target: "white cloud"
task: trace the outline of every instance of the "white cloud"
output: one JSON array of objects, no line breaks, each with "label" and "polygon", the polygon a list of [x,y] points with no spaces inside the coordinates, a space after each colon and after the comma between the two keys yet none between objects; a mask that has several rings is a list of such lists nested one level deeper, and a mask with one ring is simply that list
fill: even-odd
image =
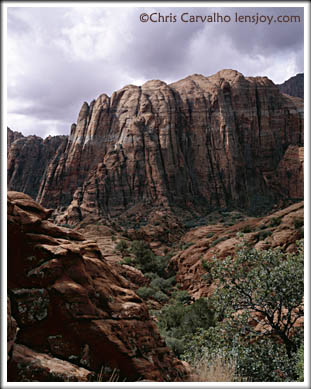
[{"label": "white cloud", "polygon": [[[26,135],[34,132],[46,136],[49,132],[58,133],[68,133],[71,123],[75,121],[83,101],[90,101],[102,93],[110,94],[128,84],[140,85],[149,79],[161,79],[167,82],[172,82],[194,73],[201,73],[207,76],[225,68],[233,68],[247,75],[266,75],[275,82],[279,83],[303,70],[303,25],[271,26],[261,26],[226,24],[178,23],[140,23],[139,18],[140,13],[158,11],[165,15],[178,14],[186,10],[175,8],[122,8],[79,7],[71,8],[9,7],[8,12],[8,125],[14,130],[21,131]],[[186,9],[193,14],[212,13],[213,9],[204,7],[199,9]],[[278,14],[280,10],[271,9],[271,13]],[[293,8],[290,12],[295,13],[298,8]],[[226,7],[226,13],[233,11]]]}]

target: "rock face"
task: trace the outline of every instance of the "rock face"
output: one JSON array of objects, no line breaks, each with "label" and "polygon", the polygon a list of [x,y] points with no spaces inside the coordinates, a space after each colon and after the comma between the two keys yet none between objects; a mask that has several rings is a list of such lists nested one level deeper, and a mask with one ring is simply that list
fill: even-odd
[{"label": "rock face", "polygon": [[19,132],[13,131],[9,128],[7,128],[7,151],[9,151],[12,144],[15,140],[22,138],[24,138],[22,134]]},{"label": "rock face", "polygon": [[[8,294],[10,298],[8,312],[8,342],[9,346],[8,381],[87,381],[96,379],[96,375],[102,368],[102,380],[108,380],[114,368],[119,373],[120,380],[133,381],[143,378],[147,380],[164,381],[182,380],[186,373],[184,365],[173,356],[161,338],[155,324],[150,318],[146,305],[129,287],[130,283],[124,278],[102,257],[99,249],[94,242],[85,240],[81,234],[72,230],[58,227],[48,220],[51,213],[26,195],[18,192],[8,192]],[[19,330],[16,337],[15,318]]]},{"label": "rock face", "polygon": [[291,96],[300,97],[300,98],[304,98],[304,73],[300,73],[286,81],[282,84],[277,85],[282,93],[285,93]]},{"label": "rock face", "polygon": [[[259,218],[250,218],[230,226],[225,226],[221,224],[215,224],[197,228],[190,231],[183,237],[182,242],[191,246],[177,254],[171,259],[177,274],[177,282],[195,298],[209,295],[214,289],[214,285],[208,271],[208,264],[215,255],[220,261],[228,256],[234,256],[240,244],[245,243],[258,250],[279,247],[286,252],[291,252],[296,250],[296,241],[303,238],[304,210],[304,202],[299,202],[265,217]],[[242,237],[236,234],[242,232]]]},{"label": "rock face", "polygon": [[37,136],[31,136],[25,137],[21,134],[8,129],[7,139],[8,149],[8,189],[14,188],[15,191],[19,191],[28,194],[35,199],[39,190],[41,184],[44,182],[46,170],[52,161],[57,161],[63,153],[67,140],[67,136],[58,136],[52,137],[50,136],[43,140],[43,139]]},{"label": "rock face", "polygon": [[280,93],[279,89],[267,77],[245,77],[235,70],[223,70],[212,76],[206,77],[196,74],[169,85],[161,81],[148,81],[140,87],[129,85],[114,93],[111,98],[104,94],[90,104],[84,103],[79,114],[77,124],[72,126],[70,135],[44,169],[36,175],[38,182],[30,188],[26,184],[33,181],[31,169],[25,169],[14,152],[25,139],[12,143],[13,153],[9,152],[9,189],[22,190],[38,200],[42,205],[67,210],[62,219],[63,223],[75,224],[89,215],[104,216],[114,216],[134,207],[140,207],[144,210],[156,206],[164,208],[179,207],[184,208],[204,206],[209,209],[216,207],[240,207],[252,210],[262,204],[277,201],[283,194],[270,187],[266,176],[274,176],[288,146],[303,146],[303,101]]}]

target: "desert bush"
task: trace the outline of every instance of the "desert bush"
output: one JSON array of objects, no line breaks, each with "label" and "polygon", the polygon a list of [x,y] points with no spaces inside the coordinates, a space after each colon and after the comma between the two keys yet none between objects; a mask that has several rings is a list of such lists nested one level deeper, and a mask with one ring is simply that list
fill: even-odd
[{"label": "desert bush", "polygon": [[294,225],[295,229],[298,229],[304,225],[304,220],[301,218],[294,218]]},{"label": "desert bush", "polygon": [[182,251],[183,250],[185,250],[194,244],[193,242],[187,242],[185,243],[181,246]]},{"label": "desert bush", "polygon": [[211,243],[211,247],[213,247],[217,245],[219,243],[228,239],[230,238],[228,236],[224,236],[224,237],[219,238],[214,241]]},{"label": "desert bush", "polygon": [[160,290],[165,291],[167,284],[166,284],[164,279],[158,276],[153,279],[152,279],[150,283],[150,287],[151,287],[156,290]]},{"label": "desert bush", "polygon": [[295,369],[297,376],[297,381],[302,382],[304,381],[304,344],[302,343],[298,350],[296,358],[296,365]]},{"label": "desert bush", "polygon": [[117,250],[123,255],[127,252],[128,248],[128,243],[124,240],[120,240],[115,247],[116,249]]},{"label": "desert bush", "polygon": [[164,256],[164,257],[160,256],[156,256],[149,247],[144,241],[133,241],[130,248],[130,252],[134,255],[136,266],[144,273],[151,273],[149,272],[155,273],[162,277],[166,274],[165,270],[168,262],[168,258]]},{"label": "desert bush", "polygon": [[[240,250],[235,258],[229,257],[222,261],[215,259],[212,273],[213,279],[218,279],[218,284],[213,296],[210,297],[210,303],[215,311],[216,324],[206,329],[198,328],[194,334],[186,333],[183,338],[185,351],[181,357],[192,364],[202,358],[215,359],[219,354],[234,358],[236,362],[236,373],[242,380],[261,382],[294,381],[301,377],[301,363],[302,359],[300,348],[303,343],[303,327],[294,327],[297,320],[303,316],[303,297],[304,293],[303,241],[298,243],[297,253],[285,254],[278,249],[259,251],[245,247]],[[253,326],[257,314],[260,314],[260,328]]]},{"label": "desert bush", "polygon": [[212,276],[208,273],[204,273],[206,274],[202,274],[201,279],[206,282],[210,284],[212,281]]},{"label": "desert bush", "polygon": [[155,292],[153,296],[153,298],[159,302],[163,303],[168,301],[169,299],[169,298],[163,291],[159,290],[155,291]]},{"label": "desert bush", "polygon": [[150,281],[158,277],[159,276],[155,273],[151,272],[148,272],[143,275],[150,280]]},{"label": "desert bush", "polygon": [[291,339],[290,334],[296,322],[304,313],[302,306],[304,290],[304,271],[303,240],[298,245],[298,253],[285,254],[279,249],[272,249],[259,251],[245,247],[237,253],[236,258],[227,257],[223,262],[213,258],[214,265],[211,272],[214,279],[218,279],[218,286],[213,299],[213,305],[221,311],[225,309],[227,318],[242,310],[249,315],[261,313],[264,321],[264,334],[276,336],[284,343],[289,355],[297,350],[297,344]]},{"label": "desert bush", "polygon": [[176,303],[187,304],[189,304],[191,300],[191,296],[189,294],[186,290],[178,290],[173,293],[173,298],[174,298]]},{"label": "desert bush", "polygon": [[265,240],[267,237],[272,235],[272,232],[269,230],[262,230],[264,231],[260,231],[257,235],[257,239],[260,240]]},{"label": "desert bush", "polygon": [[[192,304],[185,305],[185,300],[190,301],[190,296],[185,294],[177,293],[179,294],[175,294],[176,302],[172,304],[165,305],[160,311],[154,312],[158,320],[157,323],[161,334],[165,340],[170,339],[170,342],[176,342],[176,340],[181,339],[187,334],[190,336],[200,327],[206,329],[215,324],[215,319],[214,314],[208,300],[202,298],[197,300]],[[178,353],[175,352],[176,356],[180,357],[181,353],[185,351],[185,342],[180,342],[178,348]]]},{"label": "desert bush", "polygon": [[153,288],[143,286],[138,289],[136,293],[138,294],[138,296],[144,299],[145,299],[149,298],[153,296],[155,291],[154,290]]},{"label": "desert bush", "polygon": [[250,233],[251,231],[251,227],[248,225],[244,226],[244,228],[242,230],[243,233]]},{"label": "desert bush", "polygon": [[223,355],[219,355],[209,359],[207,357],[203,357],[199,360],[193,362],[193,366],[196,366],[188,381],[203,382],[235,382],[240,381],[236,374],[236,363],[233,357],[226,357]]},{"label": "desert bush", "polygon": [[124,257],[120,263],[123,264],[132,266],[133,264],[133,259],[130,257]]},{"label": "desert bush", "polygon": [[206,237],[207,238],[209,238],[213,237],[215,233],[213,232],[211,232],[207,234]]},{"label": "desert bush", "polygon": [[174,337],[166,336],[165,341],[167,346],[172,350],[175,355],[180,355],[184,352],[184,348],[183,339],[179,338],[179,339]]},{"label": "desert bush", "polygon": [[201,261],[202,267],[203,269],[207,271],[211,270],[210,269],[210,265],[208,261],[207,260],[203,260]]},{"label": "desert bush", "polygon": [[279,225],[280,225],[282,218],[280,217],[274,217],[272,218],[271,219],[269,225],[271,227],[275,227]]}]

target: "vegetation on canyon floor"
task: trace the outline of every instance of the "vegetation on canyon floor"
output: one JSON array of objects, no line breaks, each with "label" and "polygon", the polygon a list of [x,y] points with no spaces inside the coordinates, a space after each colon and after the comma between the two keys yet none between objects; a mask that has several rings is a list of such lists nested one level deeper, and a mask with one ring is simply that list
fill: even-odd
[{"label": "vegetation on canyon floor", "polygon": [[[224,260],[219,260],[215,257],[213,261],[202,264],[208,278],[218,285],[211,297],[193,300],[187,292],[179,289],[174,274],[166,269],[170,256],[156,256],[145,242],[135,241],[129,244],[121,240],[116,247],[124,255],[128,255],[124,261],[139,268],[150,281],[149,286],[142,287],[136,292],[144,299],[152,298],[163,304],[161,309],[150,311],[155,318],[159,329],[167,344],[178,358],[188,361],[195,369],[192,379],[199,381],[221,381],[221,376],[224,380],[239,381],[255,381],[266,382],[303,380],[303,325],[296,326],[303,317],[303,295],[304,291],[303,278],[304,267],[303,240],[297,242],[297,253],[283,253],[279,248],[258,251],[243,244],[235,257],[228,257]],[[273,218],[270,225],[278,225],[280,221]],[[300,222],[296,227],[301,228]]]}]

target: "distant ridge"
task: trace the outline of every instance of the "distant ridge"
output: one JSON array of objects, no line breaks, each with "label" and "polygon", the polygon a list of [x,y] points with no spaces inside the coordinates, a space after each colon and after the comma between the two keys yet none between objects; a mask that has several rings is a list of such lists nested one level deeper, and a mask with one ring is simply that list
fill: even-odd
[{"label": "distant ridge", "polygon": [[298,73],[297,75],[292,77],[283,83],[281,84],[277,84],[277,85],[282,93],[285,93],[291,96],[297,97],[304,98],[304,73]]}]

